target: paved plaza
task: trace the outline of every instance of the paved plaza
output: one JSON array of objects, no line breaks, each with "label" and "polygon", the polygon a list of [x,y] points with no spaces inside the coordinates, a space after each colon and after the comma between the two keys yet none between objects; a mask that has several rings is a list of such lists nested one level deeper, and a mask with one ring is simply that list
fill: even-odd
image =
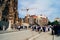
[{"label": "paved plaza", "polygon": [[33,36],[37,35],[39,33],[34,31],[28,30],[23,30],[25,31],[14,32],[8,33],[0,34],[0,40],[26,40]]},{"label": "paved plaza", "polygon": [[37,32],[30,30],[22,30],[24,31],[20,31],[8,33],[0,34],[0,40],[59,40],[60,38],[60,36],[59,36],[53,35],[55,36],[51,35],[51,32],[41,32],[40,34]]},{"label": "paved plaza", "polygon": [[60,36],[58,36],[54,35],[54,40],[60,40]]},{"label": "paved plaza", "polygon": [[44,32],[40,33],[40,35],[36,38],[33,39],[35,40],[53,40],[53,37],[50,32]]}]

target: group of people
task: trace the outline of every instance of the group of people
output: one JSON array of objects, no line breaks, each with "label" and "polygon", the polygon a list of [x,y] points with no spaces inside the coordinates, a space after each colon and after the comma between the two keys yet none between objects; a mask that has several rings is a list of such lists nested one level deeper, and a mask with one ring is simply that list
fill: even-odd
[{"label": "group of people", "polygon": [[11,28],[13,29],[14,28],[19,30],[20,32],[21,29],[25,29],[29,28],[33,30],[31,31],[36,31],[41,32],[41,31],[45,32],[50,31],[50,26],[44,26],[42,27],[38,25],[30,25],[27,27],[28,26],[23,26],[17,25],[19,26],[15,25]]},{"label": "group of people", "polygon": [[23,29],[27,29],[27,26],[18,26],[17,28],[18,30]]},{"label": "group of people", "polygon": [[52,34],[58,35],[59,34],[60,36],[60,25],[52,25],[54,26],[51,25],[45,26],[33,25],[29,27],[33,30],[32,31],[44,32],[51,31]]},{"label": "group of people", "polygon": [[14,25],[10,28],[15,29],[16,29],[20,31],[22,29],[27,29],[27,26],[22,26],[18,25]]},{"label": "group of people", "polygon": [[60,34],[60,25],[53,25],[52,30],[52,34],[56,34],[54,35],[59,34]]},{"label": "group of people", "polygon": [[29,27],[33,28],[32,29],[32,31],[36,30],[34,31],[38,31],[41,32],[39,31],[47,32],[45,31],[50,31],[50,26],[45,26],[41,27],[41,26],[34,25]]}]

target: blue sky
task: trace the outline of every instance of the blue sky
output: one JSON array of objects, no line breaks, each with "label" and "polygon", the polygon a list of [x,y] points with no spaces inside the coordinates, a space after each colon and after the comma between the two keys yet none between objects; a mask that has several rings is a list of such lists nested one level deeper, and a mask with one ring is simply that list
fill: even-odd
[{"label": "blue sky", "polygon": [[31,15],[34,14],[38,15],[43,14],[47,16],[50,21],[52,21],[57,17],[59,17],[60,19],[60,0],[18,0],[18,9],[19,17],[24,18],[24,17],[26,14],[27,13],[26,10],[21,11],[23,10],[20,9],[24,9],[28,8],[31,9],[27,12]]}]

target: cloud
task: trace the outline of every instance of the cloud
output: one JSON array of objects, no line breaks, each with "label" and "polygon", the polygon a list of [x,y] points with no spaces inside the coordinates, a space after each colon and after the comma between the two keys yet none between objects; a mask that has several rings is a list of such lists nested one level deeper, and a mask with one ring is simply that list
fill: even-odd
[{"label": "cloud", "polygon": [[[59,13],[60,13],[60,0],[18,0],[18,11],[19,11],[19,15],[21,17],[21,15],[23,15],[23,16],[26,15],[27,12],[26,11],[23,11],[23,13],[21,12],[21,9],[26,9],[26,8],[34,8],[34,9],[30,9],[28,13],[32,15],[32,14],[40,15],[40,14],[45,14],[48,18],[53,20],[55,17],[60,17],[60,16],[58,16]],[[22,13],[22,14],[21,13]],[[57,14],[57,15],[56,15]],[[50,17],[51,16],[51,17]]]}]

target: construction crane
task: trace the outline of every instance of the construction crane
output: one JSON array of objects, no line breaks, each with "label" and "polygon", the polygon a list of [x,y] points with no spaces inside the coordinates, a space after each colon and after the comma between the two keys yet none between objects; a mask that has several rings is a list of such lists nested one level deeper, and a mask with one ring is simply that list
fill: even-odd
[{"label": "construction crane", "polygon": [[28,11],[30,10],[37,9],[35,8],[27,8],[25,9],[21,9],[21,11],[26,11],[27,12],[26,15],[27,17],[25,19],[25,23],[29,23],[28,18],[29,20],[29,16]]},{"label": "construction crane", "polygon": [[20,9],[23,11],[27,11],[28,12],[30,10],[35,9],[37,8],[28,8],[24,9]]},{"label": "construction crane", "polygon": [[28,8],[24,9],[21,9],[21,11],[26,11],[28,15],[28,11],[31,10],[38,9],[36,8]]},{"label": "construction crane", "polygon": [[[24,8],[26,9],[21,9],[21,11],[26,11],[27,16],[29,12],[31,10],[41,11],[40,12],[41,14],[42,10],[39,9],[41,8]],[[36,12],[35,15],[37,15]],[[39,13],[39,15],[40,15],[40,14]]]}]

